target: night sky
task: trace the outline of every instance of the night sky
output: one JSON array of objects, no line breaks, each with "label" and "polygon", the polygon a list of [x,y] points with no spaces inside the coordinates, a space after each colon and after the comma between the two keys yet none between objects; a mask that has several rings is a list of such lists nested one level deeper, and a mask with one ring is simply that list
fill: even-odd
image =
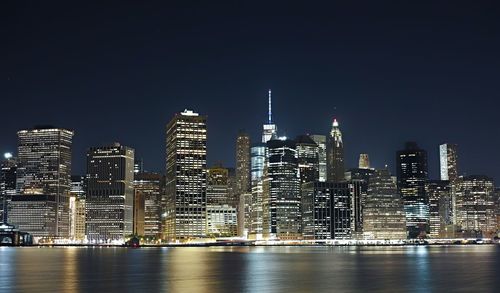
[{"label": "night sky", "polygon": [[239,129],[246,129],[256,142],[260,141],[261,128],[266,119],[268,87],[273,90],[273,113],[280,134],[292,137],[302,133],[327,134],[333,117],[337,117],[343,130],[347,166],[357,166],[358,153],[367,152],[374,167],[382,167],[386,162],[394,171],[395,153],[408,140],[414,140],[429,152],[430,177],[438,177],[438,145],[445,141],[459,144],[459,170],[461,174],[482,174],[493,176],[500,185],[500,137],[498,132],[500,104],[500,9],[490,1],[392,1],[342,1],[338,4],[320,5],[307,0],[301,4],[235,1],[224,4],[219,1],[200,1],[182,5],[162,2],[147,4],[142,1],[101,1],[81,6],[43,1],[2,1],[0,9],[0,96],[2,100],[0,131],[0,152],[16,151],[17,142],[16,131],[38,124],[50,124],[75,130],[73,161],[73,174],[83,174],[85,170],[85,153],[87,148],[117,141],[136,149],[136,155],[143,158],[147,170],[164,172],[165,125],[175,113],[188,108],[208,115],[208,165],[220,162],[233,167],[235,138]]}]

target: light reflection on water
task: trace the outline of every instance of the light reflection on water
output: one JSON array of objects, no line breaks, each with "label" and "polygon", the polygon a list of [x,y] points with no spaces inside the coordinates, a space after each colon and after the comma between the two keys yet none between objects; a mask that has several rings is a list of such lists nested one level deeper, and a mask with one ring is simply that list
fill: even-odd
[{"label": "light reflection on water", "polygon": [[142,248],[138,249],[120,248],[0,248],[0,292],[207,292],[330,292],[334,290],[338,292],[452,292],[494,292],[500,267],[500,246],[445,246],[441,247],[407,246],[403,247],[223,247],[201,248]]}]

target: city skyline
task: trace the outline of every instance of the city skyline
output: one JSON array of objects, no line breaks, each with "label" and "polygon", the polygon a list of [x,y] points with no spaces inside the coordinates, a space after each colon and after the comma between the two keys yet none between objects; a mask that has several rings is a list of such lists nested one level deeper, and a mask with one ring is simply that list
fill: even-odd
[{"label": "city skyline", "polygon": [[[359,153],[369,153],[373,167],[382,167],[387,163],[395,173],[394,152],[406,141],[416,141],[429,152],[430,178],[438,178],[439,171],[437,146],[445,141],[459,145],[460,170],[469,174],[487,174],[500,181],[500,173],[493,163],[500,161],[499,138],[490,135],[490,129],[496,125],[498,62],[499,35],[491,32],[500,27],[489,7],[472,4],[451,9],[447,5],[435,3],[432,11],[421,7],[390,6],[339,4],[310,8],[293,5],[284,7],[266,3],[266,10],[248,5],[232,7],[203,4],[191,9],[159,7],[138,6],[128,3],[113,8],[103,4],[102,11],[117,11],[107,14],[85,9],[69,9],[64,14],[46,4],[15,4],[1,20],[5,25],[7,46],[1,47],[0,90],[4,109],[19,109],[18,101],[23,101],[23,111],[4,111],[6,122],[0,125],[1,152],[16,152],[16,131],[38,124],[50,124],[75,130],[73,173],[83,174],[85,170],[84,156],[89,146],[109,144],[116,141],[135,148],[149,170],[163,172],[163,129],[174,113],[190,108],[208,116],[207,124],[212,138],[208,140],[208,165],[220,162],[232,167],[235,158],[229,150],[239,129],[245,128],[254,142],[260,137],[262,124],[267,120],[267,89],[273,89],[273,120],[281,133],[291,137],[307,133],[327,135],[333,116],[338,118],[344,134],[346,167],[355,167]],[[129,21],[126,14],[134,12],[134,21]]]}]

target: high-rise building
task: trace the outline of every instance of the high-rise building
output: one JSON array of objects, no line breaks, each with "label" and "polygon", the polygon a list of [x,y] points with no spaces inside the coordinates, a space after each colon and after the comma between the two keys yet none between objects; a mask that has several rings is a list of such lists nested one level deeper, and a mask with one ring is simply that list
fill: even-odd
[{"label": "high-rise building", "polygon": [[[143,234],[139,234],[148,237],[153,237],[159,239],[161,236],[161,201],[162,191],[161,187],[163,182],[161,174],[148,172],[143,173],[137,173],[134,177],[134,193],[136,197],[136,200],[141,200],[138,205],[143,206],[143,219],[139,217],[139,221],[143,221]],[[140,214],[140,207],[137,213]]]},{"label": "high-rise building", "polygon": [[191,238],[206,237],[207,233],[206,209],[207,203],[206,191],[207,187],[207,168],[206,164],[207,148],[207,132],[206,117],[189,110],[176,114],[168,124],[166,129],[166,203],[164,233],[164,238],[168,240],[187,240]]},{"label": "high-rise building", "polygon": [[302,228],[303,238],[308,240],[319,239],[351,239],[351,227],[350,188],[347,183],[342,183],[322,182],[317,181],[302,184],[302,196],[301,200],[302,210]]},{"label": "high-rise building", "polygon": [[253,146],[251,149],[251,184],[252,188],[251,192],[250,225],[249,238],[256,239],[261,239],[263,235],[263,187],[263,179],[266,168],[266,146]]},{"label": "high-rise building", "polygon": [[13,157],[11,153],[4,153],[4,159],[0,163],[0,223],[7,223],[7,218],[8,204],[12,196],[16,194],[16,186],[17,160]]},{"label": "high-rise building", "polygon": [[207,235],[210,237],[233,237],[237,235],[237,212],[236,208],[226,204],[224,205],[207,205]]},{"label": "high-rise building", "polygon": [[343,145],[342,134],[340,130],[338,120],[334,119],[331,130],[330,135],[328,138],[327,151],[327,171],[328,181],[335,182],[340,182],[344,181],[344,154]]},{"label": "high-rise building", "polygon": [[228,179],[229,181],[228,169],[221,166],[216,166],[207,169],[207,176],[206,199],[207,205],[230,205],[231,203],[228,192]]},{"label": "high-rise building", "polygon": [[426,184],[426,191],[429,198],[429,238],[453,238],[455,230],[453,226],[453,221],[452,198],[450,182],[445,180],[429,180]]},{"label": "high-rise building", "polygon": [[415,142],[407,142],[404,150],[397,151],[397,168],[398,188],[404,203],[406,218],[406,222],[409,238],[414,239],[414,238],[425,237],[428,232],[429,224],[429,202],[425,187],[426,182],[428,178],[427,153],[425,150],[419,148]]},{"label": "high-rise building", "polygon": [[359,159],[358,168],[361,169],[370,169],[370,164],[369,155],[367,154],[361,154],[359,155]]},{"label": "high-rise building", "polygon": [[136,235],[140,236],[144,236],[145,232],[145,193],[140,190],[134,188],[134,192],[133,215],[133,234]]},{"label": "high-rise building", "polygon": [[327,179],[327,151],[326,136],[324,135],[310,135],[311,139],[318,145],[318,149],[319,171],[319,181],[324,183]]},{"label": "high-rise building", "polygon": [[241,194],[249,192],[251,189],[251,178],[250,169],[251,165],[250,152],[250,139],[249,135],[245,133],[240,131],[237,138],[236,143],[236,193]]},{"label": "high-rise building", "polygon": [[311,182],[319,180],[319,148],[317,144],[307,135],[299,135],[295,140],[298,159],[299,172],[300,178],[300,183]]},{"label": "high-rise building", "polygon": [[459,179],[456,192],[456,214],[457,224],[461,230],[462,237],[471,237],[475,238],[486,237],[490,237],[494,236],[497,228],[496,217],[496,210],[494,196],[494,183],[492,179],[486,176],[478,175],[471,175]]},{"label": "high-rise building", "polygon": [[92,242],[98,242],[123,241],[125,238],[133,233],[133,215],[134,193],[133,185],[134,175],[134,149],[116,143],[110,146],[96,147],[91,147],[87,153],[86,198],[86,229],[87,239]]},{"label": "high-rise building", "polygon": [[141,158],[135,158],[134,165],[134,174],[144,173],[144,166],[143,159]]},{"label": "high-rise building", "polygon": [[399,195],[396,183],[387,169],[380,169],[373,172],[369,179],[368,190],[364,203],[363,214],[363,234],[366,239],[395,240],[407,238],[405,215],[402,201]]},{"label": "high-rise building", "polygon": [[458,179],[457,156],[457,144],[441,144],[439,148],[440,152],[440,174],[441,180],[449,181],[453,183]]},{"label": "high-rise building", "polygon": [[86,191],[85,182],[85,177],[81,176],[73,175],[71,179],[70,198],[69,203],[70,227],[70,238],[75,240],[82,241],[85,239],[86,231],[85,223],[86,213],[85,206],[86,200],[85,189]]},{"label": "high-rise building", "polygon": [[267,124],[264,124],[263,126],[262,143],[265,143],[270,140],[276,137],[277,133],[277,128],[275,124],[273,123],[272,118],[272,112],[271,95],[271,91],[269,88],[268,95],[268,119]]},{"label": "high-rise building", "polygon": [[363,237],[363,212],[365,201],[367,194],[368,190],[369,178],[374,174],[374,169],[369,169],[353,168],[345,172],[345,176],[346,182],[350,183],[351,189],[351,219],[353,238],[359,239]]},{"label": "high-rise building", "polygon": [[265,238],[271,238],[276,237],[280,239],[299,239],[301,236],[301,213],[300,206],[301,202],[300,187],[300,183],[296,145],[294,141],[290,140],[279,140],[273,139],[267,142],[267,179],[264,184],[268,184],[268,192],[263,191],[263,233]]},{"label": "high-rise building", "polygon": [[[12,213],[23,214],[15,211],[16,207],[22,206],[26,207],[35,203],[42,208],[29,211],[33,217],[31,219],[52,224],[38,231],[29,229],[36,227],[31,225],[25,226],[28,222],[18,217],[9,218],[9,222],[22,230],[30,233],[34,236],[49,237],[69,237],[69,197],[71,178],[71,152],[73,131],[47,126],[39,126],[32,129],[18,131],[18,164],[16,182],[16,190],[18,195],[44,195],[40,198],[25,198],[27,202],[23,202],[23,198],[16,199],[16,204],[11,208]],[[55,208],[54,212],[43,212],[44,207]],[[40,215],[33,214],[37,212],[45,213]],[[43,202],[44,198],[47,202]]]}]

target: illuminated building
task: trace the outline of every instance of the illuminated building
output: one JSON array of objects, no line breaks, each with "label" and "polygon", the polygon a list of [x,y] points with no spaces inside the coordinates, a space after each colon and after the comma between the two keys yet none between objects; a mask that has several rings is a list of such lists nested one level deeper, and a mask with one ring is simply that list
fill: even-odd
[{"label": "illuminated building", "polygon": [[208,169],[207,172],[207,176],[206,199],[207,205],[230,205],[231,203],[228,192],[228,169],[220,166],[216,166]]},{"label": "illuminated building", "polygon": [[411,239],[416,238],[425,237],[428,232],[429,224],[429,202],[425,187],[426,182],[428,178],[427,153],[425,150],[419,148],[415,142],[406,142],[405,149],[397,152],[397,168],[398,188],[402,198],[405,210],[408,235]]},{"label": "illuminated building", "polygon": [[268,186],[268,193],[263,189],[263,234],[264,238],[297,239],[301,238],[301,215],[300,206],[301,202],[300,189],[300,184],[296,146],[295,142],[291,140],[277,140],[273,139],[267,142],[267,159],[268,165],[266,180],[263,184]]},{"label": "illuminated building", "polygon": [[[138,234],[148,237],[152,237],[161,238],[161,199],[162,191],[161,187],[162,183],[162,176],[157,173],[144,172],[146,173],[137,173],[134,177],[134,193],[139,205],[135,215],[139,216],[133,218],[138,220],[139,233],[140,231],[144,234]],[[141,224],[141,220],[143,228],[140,228]]]},{"label": "illuminated building", "polygon": [[263,235],[263,187],[263,180],[266,162],[266,146],[253,146],[251,149],[251,192],[250,225],[249,238],[256,239],[261,239]]},{"label": "illuminated building", "polygon": [[322,182],[317,181],[302,184],[302,195],[301,199],[302,211],[302,228],[303,238],[307,240],[324,239],[351,239],[351,227],[350,188],[347,183]]},{"label": "illuminated building", "polygon": [[206,195],[207,187],[207,169],[206,165],[207,147],[207,134],[206,117],[189,110],[176,114],[166,127],[166,203],[164,233],[164,238],[168,240],[186,240],[190,238],[201,238],[207,236],[207,224],[206,217],[207,199]]},{"label": "illuminated building", "polygon": [[262,143],[265,143],[270,140],[276,137],[277,132],[277,128],[275,124],[273,123],[272,118],[271,90],[269,88],[268,95],[268,119],[267,124],[264,124],[263,126]]},{"label": "illuminated building", "polygon": [[85,186],[85,177],[81,176],[71,176],[70,200],[69,203],[70,227],[70,238],[76,240],[80,240],[80,241],[85,239],[85,230],[86,222],[85,220],[86,216],[85,201],[86,203]]},{"label": "illuminated building", "polygon": [[115,143],[114,145],[101,147],[91,147],[87,153],[87,173],[86,178],[87,182],[86,205],[86,229],[87,239],[92,242],[122,241],[133,232],[133,215],[134,193],[133,185],[134,175],[134,149]]},{"label": "illuminated building", "polygon": [[10,201],[11,196],[16,195],[16,182],[17,164],[17,160],[13,157],[11,153],[4,153],[4,160],[0,162],[0,223],[7,222],[7,218],[8,204]]},{"label": "illuminated building", "polygon": [[238,235],[243,236],[247,235],[249,233],[251,224],[251,206],[252,202],[251,191],[251,177],[250,170],[251,166],[250,151],[250,139],[249,135],[241,131],[239,131],[236,143],[236,184],[234,194],[236,200],[238,213]]},{"label": "illuminated building", "polygon": [[370,169],[370,165],[369,156],[368,154],[361,154],[359,155],[359,159],[358,168],[361,169]]},{"label": "illuminated building", "polygon": [[[26,206],[32,205],[38,207],[29,212],[31,220],[37,220],[43,223],[51,223],[41,234],[19,226],[20,223],[27,224],[26,219],[21,219],[17,216],[9,217],[9,223],[14,225],[36,237],[42,234],[46,237],[68,237],[70,232],[69,221],[69,195],[71,179],[71,152],[73,131],[47,126],[40,126],[29,130],[18,131],[18,163],[16,183],[16,190],[18,195],[40,195],[40,198],[26,198]],[[13,209],[20,206],[22,201],[16,200]],[[33,214],[35,211],[45,213],[40,215]],[[33,228],[40,223],[33,223]],[[44,220],[44,215],[49,218]],[[48,211],[54,209],[54,213]],[[47,202],[43,203],[44,198]],[[53,220],[52,215],[56,216]]]},{"label": "illuminated building", "polygon": [[457,224],[461,230],[461,236],[478,238],[483,237],[493,237],[497,229],[496,216],[496,211],[494,195],[494,183],[492,179],[488,177],[479,175],[471,175],[459,179],[457,184],[456,205],[456,214]]},{"label": "illuminated building", "polygon": [[318,149],[319,171],[319,181],[324,183],[327,179],[327,151],[326,136],[324,135],[310,135],[311,139],[318,145]]},{"label": "illuminated building", "polygon": [[446,180],[452,182],[456,181],[458,179],[457,156],[457,144],[441,144],[439,148],[440,154],[440,174],[441,180]]},{"label": "illuminated building", "polygon": [[207,232],[209,237],[232,237],[237,236],[237,212],[236,208],[228,205],[207,205]]},{"label": "illuminated building", "polygon": [[[22,231],[28,231],[33,237],[40,238],[52,238],[56,236],[58,221],[57,213],[58,211],[57,195],[29,194],[24,195],[13,195],[9,204],[8,223],[10,223]],[[66,212],[65,216],[68,217],[68,213]]]},{"label": "illuminated building", "polygon": [[295,140],[298,159],[298,164],[301,184],[308,182],[319,181],[319,147],[309,136],[305,135],[299,135]]},{"label": "illuminated building", "polygon": [[338,120],[334,119],[331,130],[330,135],[328,138],[327,151],[327,173],[328,181],[335,182],[340,182],[344,181],[344,154],[343,145],[342,134],[340,130]]},{"label": "illuminated building", "polygon": [[397,186],[387,169],[374,170],[369,180],[368,191],[364,202],[363,217],[363,238],[370,239],[391,240],[406,239],[407,235],[405,221],[405,215],[402,201],[398,193]]},{"label": "illuminated building", "polygon": [[141,158],[135,158],[134,165],[134,174],[144,173],[144,166],[143,159]]},{"label": "illuminated building", "polygon": [[434,238],[453,238],[455,230],[453,223],[452,192],[452,189],[449,181],[441,180],[429,180],[426,185],[426,191],[429,198],[429,212],[430,216],[429,221],[429,237]]},{"label": "illuminated building", "polygon": [[351,219],[353,238],[359,239],[363,237],[363,214],[364,202],[367,195],[368,189],[369,178],[373,175],[374,169],[357,168],[353,168],[345,172],[345,176],[346,182],[350,183],[351,191],[351,205],[352,209],[351,214],[352,221]]}]

